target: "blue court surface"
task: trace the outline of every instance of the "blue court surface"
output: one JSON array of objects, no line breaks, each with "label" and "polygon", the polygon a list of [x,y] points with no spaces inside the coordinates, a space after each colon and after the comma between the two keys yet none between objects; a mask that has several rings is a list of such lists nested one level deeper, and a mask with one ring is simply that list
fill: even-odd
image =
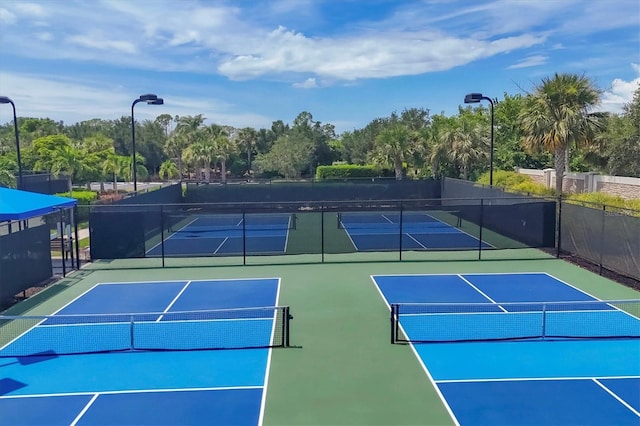
[{"label": "blue court surface", "polygon": [[391,250],[396,251],[400,249],[407,250],[456,250],[465,249],[476,250],[480,248],[491,248],[492,246],[465,232],[455,226],[450,225],[429,214],[420,212],[386,213],[361,213],[352,212],[339,214],[339,226],[346,231],[356,251],[380,251]]},{"label": "blue court surface", "polygon": [[212,256],[217,255],[224,256],[248,254],[283,254],[286,250],[289,230],[295,228],[295,216],[288,214],[254,214],[245,216],[239,215],[217,215],[197,216],[185,218],[175,226],[170,227],[168,234],[165,238],[163,244],[159,243],[147,250],[147,256],[162,256],[163,251],[165,256]]},{"label": "blue court surface", "polygon": [[511,274],[404,275],[372,276],[377,289],[398,320],[399,333],[409,342],[427,376],[433,383],[455,422],[464,425],[640,425],[640,321],[637,301],[604,302],[546,273],[519,273]]},{"label": "blue court surface", "polygon": [[[202,424],[261,425],[271,351],[280,328],[274,314],[279,292],[279,278],[257,279],[115,283],[98,284],[45,321],[40,321],[0,349],[0,425],[153,425]],[[233,347],[244,348],[256,346],[252,349],[216,350],[191,350],[195,348]],[[206,317],[214,310],[218,310],[214,317]],[[86,323],[90,317],[97,323]]]}]

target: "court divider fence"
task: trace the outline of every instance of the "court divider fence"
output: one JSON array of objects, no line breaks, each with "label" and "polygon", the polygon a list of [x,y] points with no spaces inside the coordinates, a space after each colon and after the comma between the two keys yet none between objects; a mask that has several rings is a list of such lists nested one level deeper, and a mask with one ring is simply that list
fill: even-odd
[{"label": "court divider fence", "polygon": [[560,231],[559,248],[562,253],[572,255],[588,261],[597,266],[600,274],[607,269],[640,281],[640,211],[583,202],[578,204],[574,201],[563,199],[559,205]]},{"label": "court divider fence", "polygon": [[91,259],[160,258],[164,267],[166,258],[237,257],[245,264],[248,256],[318,254],[320,263],[325,261],[325,255],[380,252],[396,254],[396,259],[403,260],[403,252],[477,252],[480,259],[483,252],[504,249],[537,248],[551,249],[555,247],[556,200],[524,200],[510,199],[506,205],[495,199],[448,199],[386,200],[232,203],[134,204],[89,206]]}]

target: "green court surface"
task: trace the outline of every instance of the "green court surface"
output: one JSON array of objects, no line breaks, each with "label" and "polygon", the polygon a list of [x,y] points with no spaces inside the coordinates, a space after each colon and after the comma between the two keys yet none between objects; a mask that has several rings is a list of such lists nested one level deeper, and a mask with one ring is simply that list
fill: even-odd
[{"label": "green court surface", "polygon": [[269,373],[263,425],[444,425],[455,424],[409,345],[391,345],[389,338],[389,310],[372,282],[371,275],[400,274],[439,274],[505,272],[546,272],[600,299],[639,299],[640,293],[560,260],[550,258],[532,250],[532,260],[523,252],[519,252],[520,260],[505,260],[498,257],[509,257],[508,251],[489,253],[479,262],[475,251],[467,255],[439,253],[427,255],[406,253],[402,262],[396,261],[397,254],[336,254],[328,257],[325,263],[317,263],[318,255],[302,255],[293,263],[290,255],[284,261],[278,257],[262,257],[251,260],[247,266],[237,265],[237,259],[169,259],[166,268],[161,268],[158,259],[116,261],[92,264],[51,286],[39,294],[10,308],[5,315],[41,315],[53,313],[98,282],[119,282],[280,277],[281,281],[279,305],[289,305],[294,318],[291,324],[291,348],[273,349]]}]

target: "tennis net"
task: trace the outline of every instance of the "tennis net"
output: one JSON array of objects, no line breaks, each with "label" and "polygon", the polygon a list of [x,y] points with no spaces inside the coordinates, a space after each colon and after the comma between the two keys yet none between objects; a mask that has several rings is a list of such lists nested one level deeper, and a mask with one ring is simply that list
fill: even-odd
[{"label": "tennis net", "polygon": [[557,302],[491,303],[408,303],[391,305],[391,343],[424,342],[452,342],[475,341],[542,339],[637,338],[640,334],[640,300]]},{"label": "tennis net", "polygon": [[287,347],[289,343],[290,310],[288,306],[149,313],[79,315],[29,316],[0,316],[0,357],[21,357],[25,356],[77,354],[123,351],[169,351]]}]

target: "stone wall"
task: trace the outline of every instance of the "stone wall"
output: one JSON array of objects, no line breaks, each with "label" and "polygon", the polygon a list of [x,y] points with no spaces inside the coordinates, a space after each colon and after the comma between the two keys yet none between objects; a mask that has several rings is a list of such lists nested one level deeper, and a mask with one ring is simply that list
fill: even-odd
[{"label": "stone wall", "polygon": [[[572,193],[595,192],[602,192],[628,199],[640,199],[640,178],[599,175],[599,174],[592,172],[586,173],[566,173],[563,179],[563,191]],[[517,172],[523,174],[530,176],[533,181],[544,185],[551,188],[555,187],[555,169],[549,169],[540,170],[532,169],[517,169]]]}]

